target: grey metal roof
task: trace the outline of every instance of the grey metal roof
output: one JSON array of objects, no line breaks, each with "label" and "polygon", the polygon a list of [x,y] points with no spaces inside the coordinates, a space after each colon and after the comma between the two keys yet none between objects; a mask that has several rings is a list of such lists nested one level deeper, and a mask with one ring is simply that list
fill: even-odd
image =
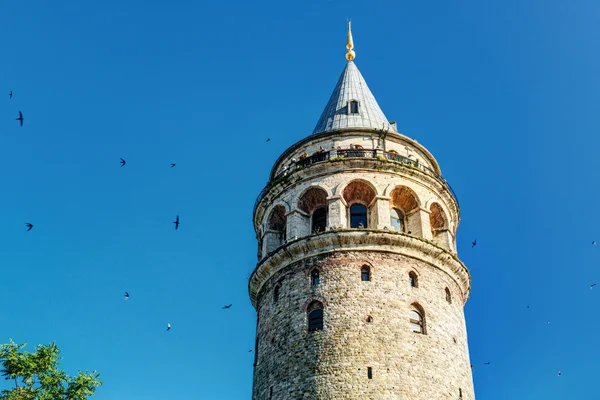
[{"label": "grey metal roof", "polygon": [[[396,131],[395,125],[390,125],[387,119],[383,113],[360,72],[353,61],[349,61],[341,75],[331,96],[312,134],[347,128],[365,128],[382,129]],[[358,114],[351,114],[349,111],[349,102],[353,100],[358,101]]]}]

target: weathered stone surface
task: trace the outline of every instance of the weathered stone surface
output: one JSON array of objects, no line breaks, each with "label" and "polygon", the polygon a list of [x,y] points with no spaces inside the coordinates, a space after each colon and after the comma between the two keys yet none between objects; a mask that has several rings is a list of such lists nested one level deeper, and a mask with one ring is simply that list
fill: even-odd
[{"label": "weathered stone surface", "polygon": [[[268,399],[272,387],[274,399],[409,399],[413,400],[458,399],[460,388],[464,399],[474,399],[465,325],[460,289],[454,279],[430,264],[402,255],[368,251],[336,251],[325,255],[310,257],[284,267],[272,275],[258,297],[259,324],[257,329],[258,349],[254,380],[253,399]],[[324,303],[324,331],[316,333],[308,333],[306,307],[313,298]],[[409,326],[409,312],[415,302],[425,311],[425,335],[412,332]],[[320,269],[320,284],[311,287],[310,271],[314,268]],[[364,264],[371,268],[371,281],[361,281],[361,268]],[[408,273],[414,270],[418,276],[418,288],[409,286]],[[278,302],[274,301],[273,293],[275,286],[280,286]],[[446,301],[446,287],[451,291],[452,303]],[[372,367],[373,379],[367,379],[367,367]],[[373,322],[365,322],[366,316],[372,316]]]}]

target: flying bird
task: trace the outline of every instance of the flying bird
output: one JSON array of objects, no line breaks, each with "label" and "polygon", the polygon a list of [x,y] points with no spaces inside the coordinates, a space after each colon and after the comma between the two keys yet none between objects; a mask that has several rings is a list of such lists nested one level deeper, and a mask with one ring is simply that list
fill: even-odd
[{"label": "flying bird", "polygon": [[121,167],[125,166],[126,165],[126,161],[122,158],[120,158],[121,162],[120,160]]},{"label": "flying bird", "polygon": [[27,227],[28,228],[27,231],[29,231],[33,228],[33,224],[29,223],[25,223],[25,224]]},{"label": "flying bird", "polygon": [[9,94],[9,99],[12,99],[13,91],[12,93],[12,89]]},{"label": "flying bird", "polygon": [[590,286],[590,290],[592,290],[594,286],[596,286],[595,282],[594,284],[591,284]]},{"label": "flying bird", "polygon": [[249,350],[250,353],[254,352],[254,350]]},{"label": "flying bird", "polygon": [[175,224],[175,230],[177,230],[179,225],[179,214],[178,216],[177,214],[176,219],[173,223]]},{"label": "flying bird", "polygon": [[561,376],[561,372],[560,369],[558,372],[558,376]]},{"label": "flying bird", "polygon": [[233,305],[231,304],[229,305],[227,305],[221,308],[225,309],[228,309]]},{"label": "flying bird", "polygon": [[528,304],[527,306],[528,310],[530,307]]},{"label": "flying bird", "polygon": [[484,363],[484,365],[490,365],[490,364],[489,360],[488,362]]},{"label": "flying bird", "polygon": [[128,292],[125,292],[125,296],[124,300],[128,300],[130,296],[129,296]]},{"label": "flying bird", "polygon": [[268,142],[272,139],[269,138],[267,138],[266,142]]},{"label": "flying bird", "polygon": [[475,239],[472,243],[472,248],[476,246],[477,242],[476,244],[476,240]]},{"label": "flying bird", "polygon": [[19,118],[17,118],[15,119],[20,121],[20,125],[21,127],[23,126],[23,122],[24,120],[23,115],[21,111],[19,111]]},{"label": "flying bird", "polygon": [[169,324],[168,322],[166,331],[169,331],[171,328],[170,322]]},{"label": "flying bird", "polygon": [[175,167],[177,165],[175,163],[171,163],[171,168]]}]

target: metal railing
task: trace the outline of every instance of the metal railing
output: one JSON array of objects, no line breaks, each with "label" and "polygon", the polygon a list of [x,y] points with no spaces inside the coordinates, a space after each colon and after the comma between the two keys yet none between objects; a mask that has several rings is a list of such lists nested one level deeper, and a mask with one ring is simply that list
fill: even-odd
[{"label": "metal railing", "polygon": [[[284,169],[269,182],[267,184],[259,194],[256,199],[253,211],[253,216],[256,212],[258,205],[268,191],[274,186],[287,178],[296,171],[316,163],[330,160],[333,153],[336,157],[349,158],[377,158],[377,150],[361,149],[339,149],[330,151],[320,151],[311,155],[292,162],[289,166]],[[409,164],[421,170],[437,179],[452,195],[459,206],[458,198],[452,188],[443,177],[431,169],[415,160],[400,155],[394,152],[383,152],[384,156],[390,161]]]}]

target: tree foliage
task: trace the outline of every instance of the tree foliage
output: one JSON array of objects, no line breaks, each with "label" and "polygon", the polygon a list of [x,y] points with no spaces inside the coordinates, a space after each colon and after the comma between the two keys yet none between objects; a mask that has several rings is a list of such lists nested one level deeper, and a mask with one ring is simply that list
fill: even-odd
[{"label": "tree foliage", "polygon": [[96,371],[89,373],[79,371],[77,375],[72,377],[63,371],[59,369],[60,351],[55,342],[47,346],[39,345],[33,353],[23,351],[26,343],[19,345],[11,340],[9,344],[0,344],[0,362],[3,368],[0,372],[5,379],[14,381],[14,388],[6,389],[0,393],[0,400],[84,400],[95,394],[96,388],[102,384]]}]

